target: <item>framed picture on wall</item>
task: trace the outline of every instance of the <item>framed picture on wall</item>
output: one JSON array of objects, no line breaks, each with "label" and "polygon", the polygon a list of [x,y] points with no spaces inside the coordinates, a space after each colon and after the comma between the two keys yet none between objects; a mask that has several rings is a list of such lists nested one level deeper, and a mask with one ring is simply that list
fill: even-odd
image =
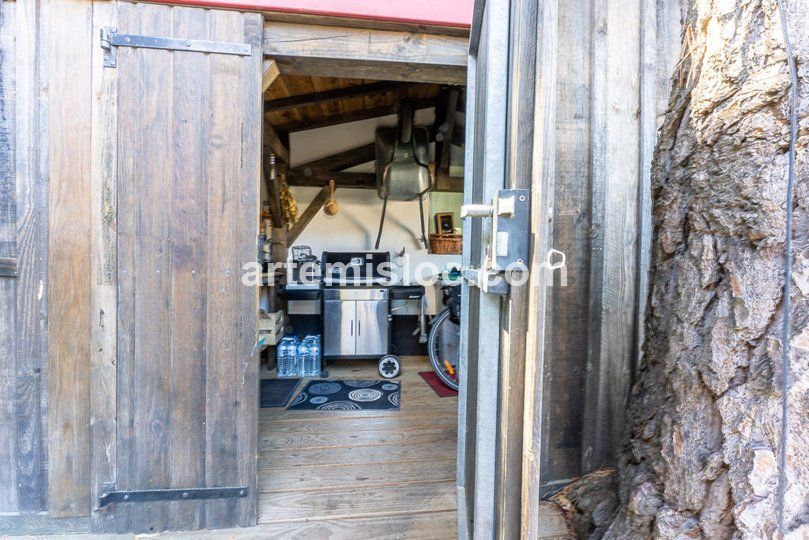
[{"label": "framed picture on wall", "polygon": [[435,229],[437,234],[454,234],[455,230],[454,219],[454,214],[450,212],[451,213],[436,213],[434,217],[435,221]]}]

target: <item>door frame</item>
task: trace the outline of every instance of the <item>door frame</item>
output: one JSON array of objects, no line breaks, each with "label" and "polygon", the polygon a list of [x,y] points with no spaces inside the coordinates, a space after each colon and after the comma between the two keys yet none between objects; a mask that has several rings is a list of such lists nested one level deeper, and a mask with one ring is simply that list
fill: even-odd
[{"label": "door frame", "polygon": [[[469,374],[461,383],[459,398],[458,470],[458,517],[460,538],[538,538],[541,530],[540,462],[542,421],[542,393],[547,302],[546,290],[552,283],[552,275],[543,263],[551,251],[553,211],[557,0],[542,1],[476,0],[474,12],[468,63],[466,153],[464,204],[490,205],[499,189],[529,189],[531,194],[529,279],[526,284],[512,286],[503,298],[487,293],[465,279],[462,292],[462,372]],[[491,220],[464,220],[463,267],[484,267]]]}]

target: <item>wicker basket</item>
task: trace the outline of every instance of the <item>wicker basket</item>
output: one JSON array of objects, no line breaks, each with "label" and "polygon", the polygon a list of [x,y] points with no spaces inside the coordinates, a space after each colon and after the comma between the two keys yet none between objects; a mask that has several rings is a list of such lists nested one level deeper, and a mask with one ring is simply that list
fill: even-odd
[{"label": "wicker basket", "polygon": [[461,254],[462,244],[462,236],[459,234],[430,234],[429,237],[430,252],[434,254]]}]

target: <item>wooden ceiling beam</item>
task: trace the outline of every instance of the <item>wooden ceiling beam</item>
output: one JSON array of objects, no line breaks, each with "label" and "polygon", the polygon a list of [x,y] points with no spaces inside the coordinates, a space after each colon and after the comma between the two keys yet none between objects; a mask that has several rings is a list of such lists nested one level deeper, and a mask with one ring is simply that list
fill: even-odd
[{"label": "wooden ceiling beam", "polygon": [[280,70],[277,62],[272,59],[265,59],[263,62],[262,85],[262,93],[267,91],[268,88],[273,84],[280,74]]},{"label": "wooden ceiling beam", "polygon": [[465,84],[468,47],[467,37],[362,28],[297,24],[274,21],[267,21],[264,27],[263,45],[264,53],[278,61],[284,73],[315,76],[330,76],[384,80],[413,81],[446,84]]},{"label": "wooden ceiling beam", "polygon": [[296,166],[296,169],[306,172],[315,170],[328,171],[340,171],[375,160],[375,143],[370,143],[341,152]]},{"label": "wooden ceiling beam", "polygon": [[[316,120],[295,122],[278,125],[277,130],[289,133],[315,129],[386,116],[397,114],[397,104],[392,104],[378,107],[333,115]],[[413,100],[414,108],[418,110],[431,108],[435,106],[437,97],[428,98]]]},{"label": "wooden ceiling beam", "polygon": [[318,105],[365,96],[383,94],[415,86],[415,83],[389,82],[384,81],[372,83],[356,85],[317,92],[292,96],[270,100],[264,103],[264,113],[277,112],[314,105]]},{"label": "wooden ceiling beam", "polygon": [[317,214],[327,201],[331,191],[329,186],[324,186],[315,198],[298,218],[294,225],[290,228],[287,234],[287,244],[292,245],[303,231]]},{"label": "wooden ceiling beam", "polygon": [[313,170],[307,175],[302,169],[294,168],[286,171],[286,178],[288,185],[292,186],[313,187],[319,187],[328,186],[330,178],[334,180],[337,186],[347,188],[372,189],[376,189],[376,177],[375,173],[342,172],[332,172],[320,170]]},{"label": "wooden ceiling beam", "polygon": [[290,160],[290,154],[289,150],[282,140],[278,133],[269,122],[265,119],[263,123],[264,125],[263,143],[267,149],[269,149],[271,153],[275,154],[278,159],[288,164]]}]

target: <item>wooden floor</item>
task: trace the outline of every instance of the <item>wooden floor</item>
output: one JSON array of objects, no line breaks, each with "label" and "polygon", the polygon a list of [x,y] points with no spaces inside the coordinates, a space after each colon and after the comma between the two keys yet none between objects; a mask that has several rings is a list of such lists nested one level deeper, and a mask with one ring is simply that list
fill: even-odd
[{"label": "wooden floor", "polygon": [[[431,369],[425,357],[403,358],[401,409],[397,411],[288,411],[281,409],[261,409],[259,423],[259,522],[263,531],[274,536],[310,538],[457,538],[455,480],[456,479],[457,397],[439,398],[417,373]],[[330,367],[330,379],[379,379],[374,361],[341,361]]]}]

